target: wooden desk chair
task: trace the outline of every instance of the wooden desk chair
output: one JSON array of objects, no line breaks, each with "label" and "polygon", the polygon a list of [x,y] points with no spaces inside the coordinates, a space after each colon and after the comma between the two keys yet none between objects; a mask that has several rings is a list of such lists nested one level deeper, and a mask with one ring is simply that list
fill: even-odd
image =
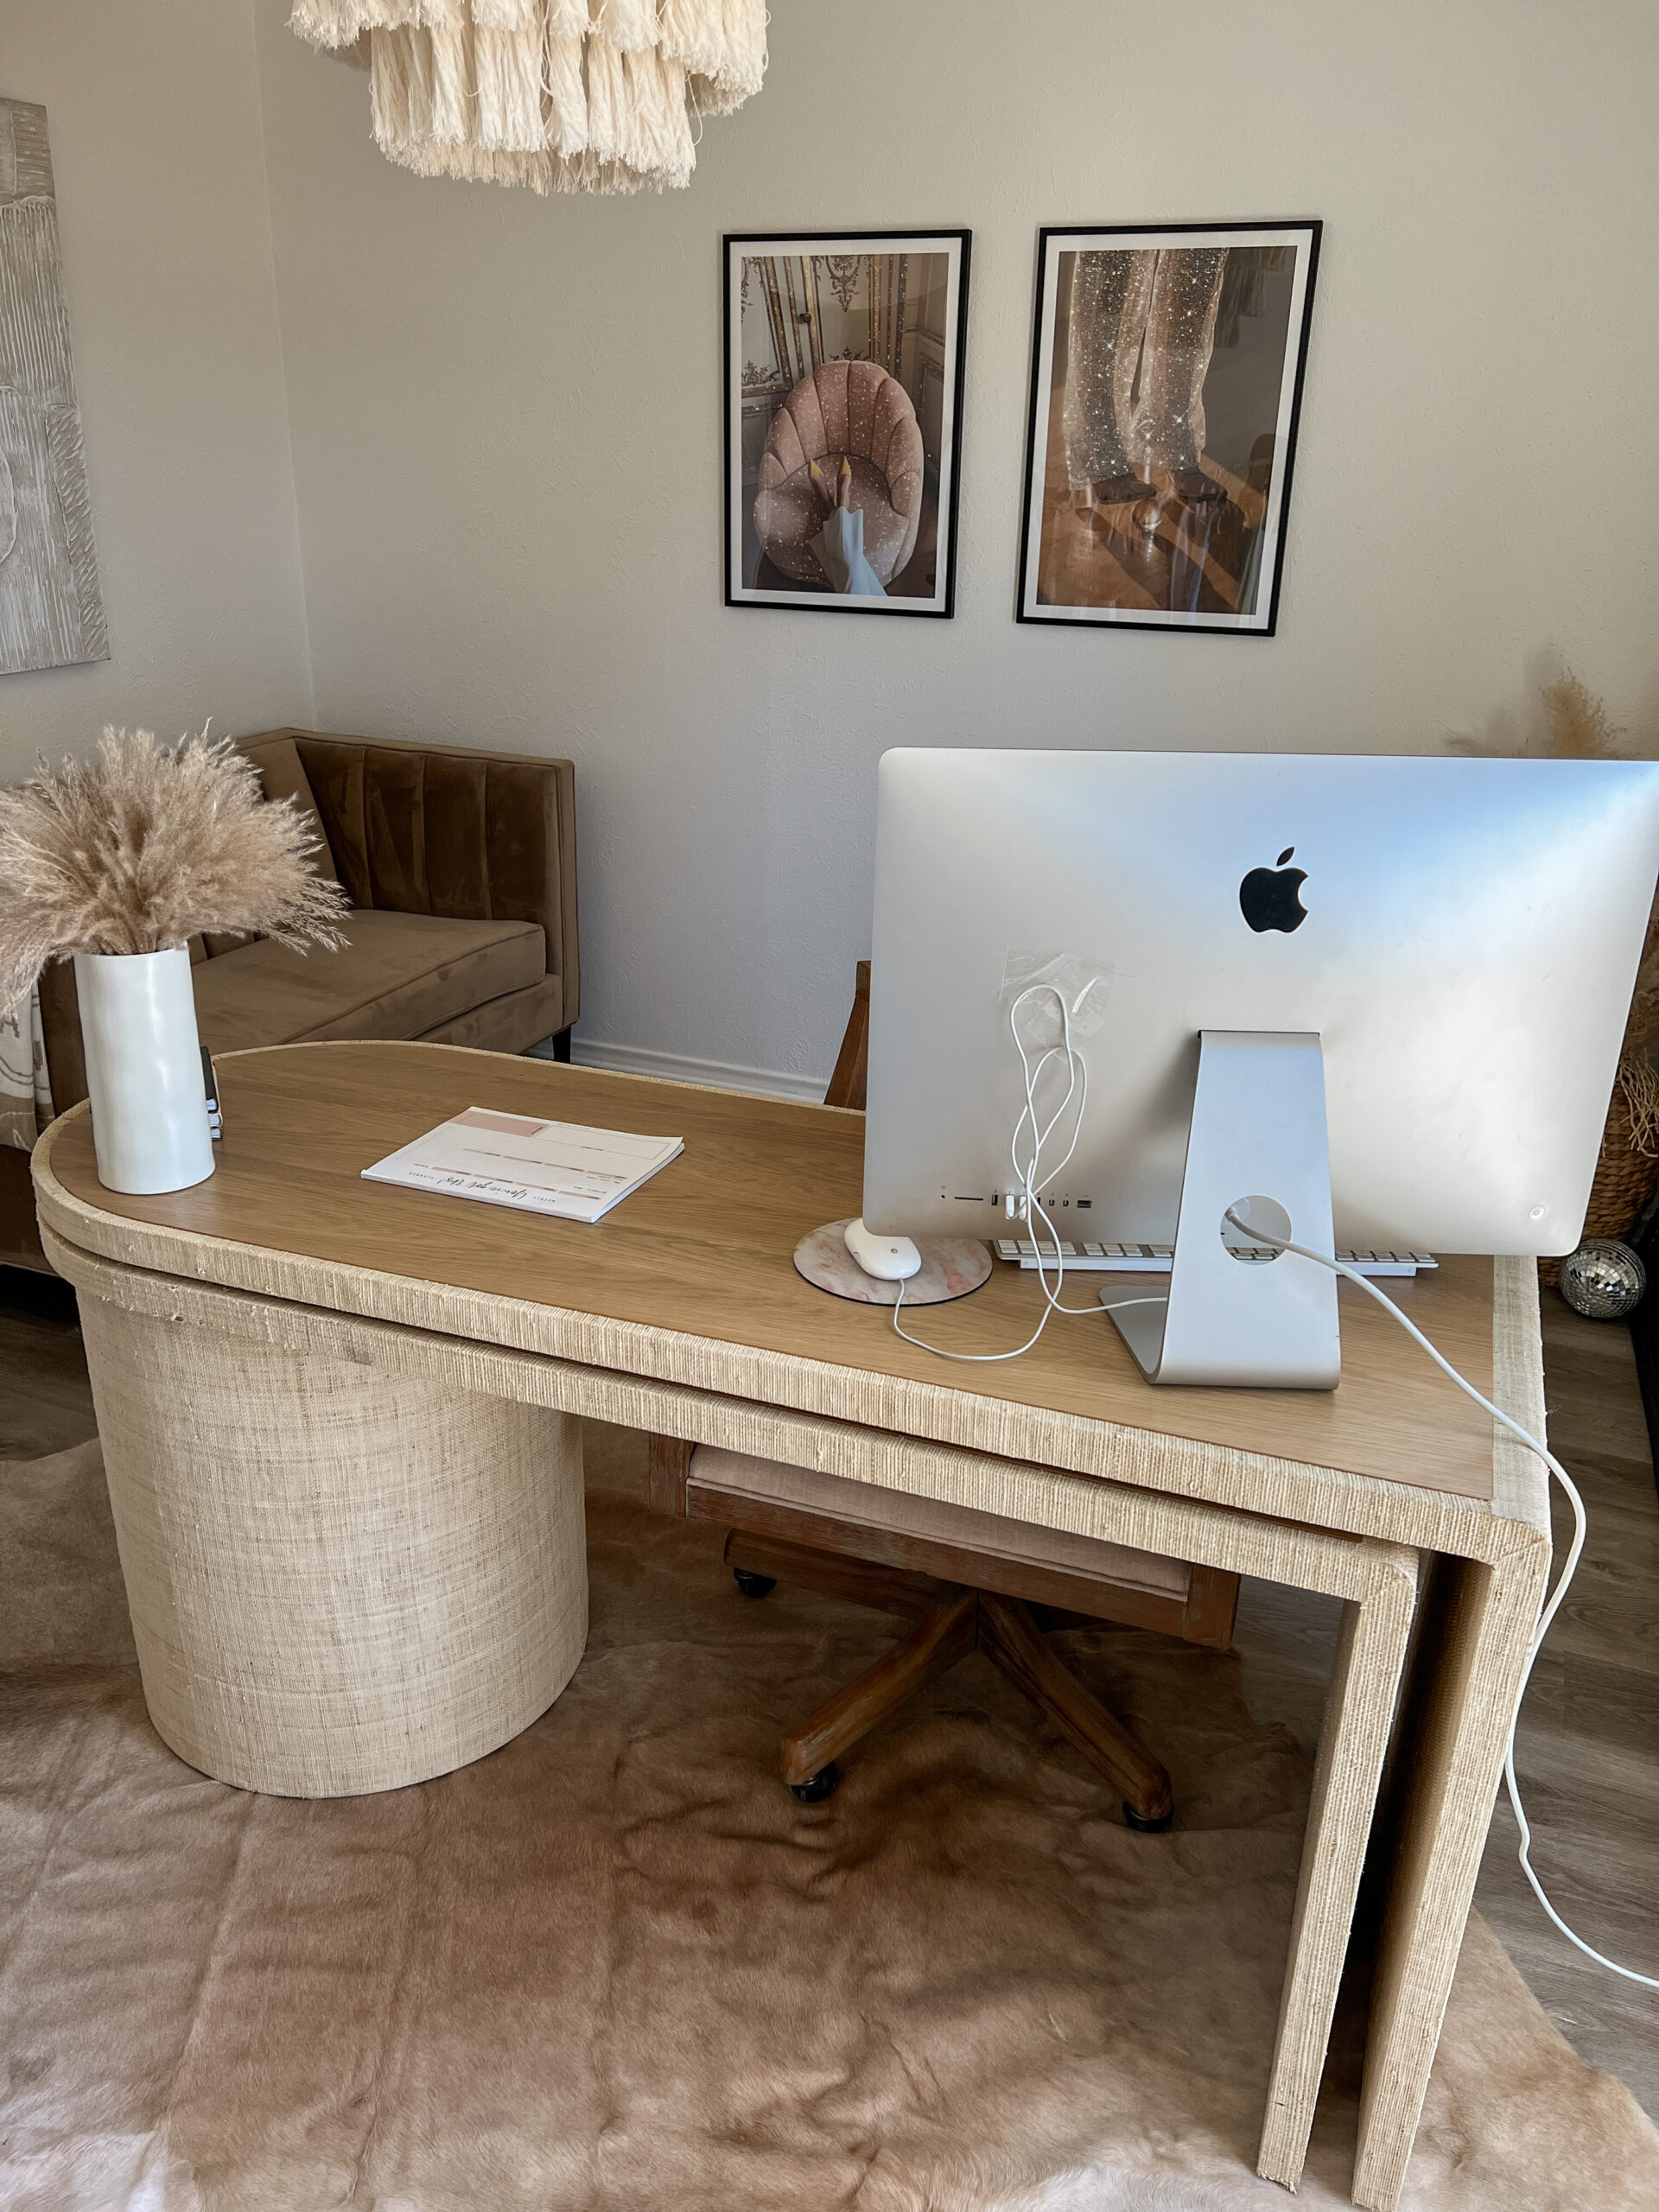
[{"label": "wooden desk chair", "polygon": [[[1167,1771],[1094,1696],[1046,1639],[1052,1631],[1112,1620],[1224,1649],[1230,1643],[1238,1592],[1238,1575],[706,1446],[654,1435],[650,1440],[652,1500],[661,1510],[715,1520],[729,1529],[724,1556],[745,1596],[763,1599],[782,1580],[898,1615],[911,1626],[887,1656],[790,1731],[782,1742],[782,1778],[803,1802],[827,1798],[839,1782],[838,1758],[909,1698],[977,1647],[1121,1793],[1128,1825],[1154,1832],[1170,1826],[1173,1805]],[[863,1110],[867,1080],[869,963],[859,963],[855,1003],[824,1103]]]}]

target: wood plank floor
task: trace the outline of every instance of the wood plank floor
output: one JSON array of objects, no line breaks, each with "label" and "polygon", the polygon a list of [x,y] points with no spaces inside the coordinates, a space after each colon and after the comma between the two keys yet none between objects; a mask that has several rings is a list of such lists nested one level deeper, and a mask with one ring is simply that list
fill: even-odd
[{"label": "wood plank floor", "polygon": [[[1519,1733],[1519,1776],[1535,1836],[1534,1860],[1562,1913],[1596,1946],[1643,1972],[1659,1972],[1659,1507],[1629,1338],[1624,1328],[1581,1320],[1552,1292],[1545,1294],[1545,1340],[1552,1445],[1581,1486],[1591,1532],[1578,1582],[1539,1662]],[[1659,2119],[1659,1995],[1619,1980],[1581,1957],[1545,1920],[1516,1863],[1516,1829],[1506,1803],[1499,1802],[1476,1900],[1552,2017],[1586,2060],[1619,2076]],[[67,1448],[96,1432],[72,1293],[58,1281],[0,1268],[0,1459],[22,1459]],[[1317,1738],[1337,1630],[1337,1605],[1313,1595],[1246,1582],[1236,1637],[1245,1664],[1246,1696],[1258,1720],[1282,1722],[1310,1749]],[[1558,1548],[1570,1531],[1564,1506],[1557,1521]]]},{"label": "wood plank floor", "polygon": [[0,1459],[25,1459],[67,1449],[96,1433],[96,1423],[77,1319],[75,1294],[61,1279],[0,1266]]}]

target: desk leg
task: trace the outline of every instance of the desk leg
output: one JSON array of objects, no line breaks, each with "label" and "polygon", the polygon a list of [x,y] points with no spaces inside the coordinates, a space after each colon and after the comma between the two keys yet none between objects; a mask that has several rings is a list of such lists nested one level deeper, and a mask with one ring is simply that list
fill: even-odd
[{"label": "desk leg", "polygon": [[495,1749],[528,1726],[560,1693],[580,1660],[588,1627],[581,1435],[574,1417],[119,1307],[81,1288],[81,1318],[118,1538],[148,1706],[156,1730],[181,1758],[215,1778],[248,1789],[303,1797],[365,1794],[438,1776]]},{"label": "desk leg", "polygon": [[1523,1531],[1518,1549],[1495,1567],[1461,1559],[1442,1558],[1429,1599],[1417,1676],[1421,1691],[1405,1714],[1402,1811],[1374,1980],[1353,2193],[1355,2202],[1375,2212],[1392,2212],[1402,2187],[1429,2078],[1502,1768],[1503,1752],[1549,1560],[1548,1540]]},{"label": "desk leg", "polygon": [[1366,1598],[1344,1603],[1342,1630],[1325,1707],[1308,1816],[1257,2171],[1294,2190],[1302,2171],[1414,1608],[1414,1582],[1411,1574],[1395,1566]]}]

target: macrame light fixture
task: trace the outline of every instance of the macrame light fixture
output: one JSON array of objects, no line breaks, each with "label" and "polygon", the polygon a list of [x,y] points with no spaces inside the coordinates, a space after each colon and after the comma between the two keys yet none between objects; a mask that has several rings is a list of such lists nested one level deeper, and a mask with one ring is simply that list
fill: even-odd
[{"label": "macrame light fixture", "polygon": [[350,49],[371,68],[373,138],[388,158],[418,173],[551,189],[613,194],[688,186],[696,164],[696,119],[731,111],[760,88],[766,64],[766,0],[295,0],[290,27],[319,49]]}]

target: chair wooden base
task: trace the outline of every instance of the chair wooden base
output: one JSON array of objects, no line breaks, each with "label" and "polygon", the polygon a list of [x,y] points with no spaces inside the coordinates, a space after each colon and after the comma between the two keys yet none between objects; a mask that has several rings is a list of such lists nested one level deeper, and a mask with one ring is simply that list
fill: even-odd
[{"label": "chair wooden base", "polygon": [[784,1781],[806,1802],[826,1797],[836,1785],[838,1758],[925,1685],[977,1647],[1050,1719],[1122,1796],[1126,1820],[1136,1828],[1160,1830],[1171,1824],[1173,1798],[1168,1774],[1065,1665],[1045,1639],[1045,1629],[1074,1625],[1090,1617],[1032,1605],[1018,1599],[733,1529],[723,1554],[747,1596],[763,1597],[781,1580],[907,1618],[910,1631],[880,1660],[785,1736],[780,1763]]}]

